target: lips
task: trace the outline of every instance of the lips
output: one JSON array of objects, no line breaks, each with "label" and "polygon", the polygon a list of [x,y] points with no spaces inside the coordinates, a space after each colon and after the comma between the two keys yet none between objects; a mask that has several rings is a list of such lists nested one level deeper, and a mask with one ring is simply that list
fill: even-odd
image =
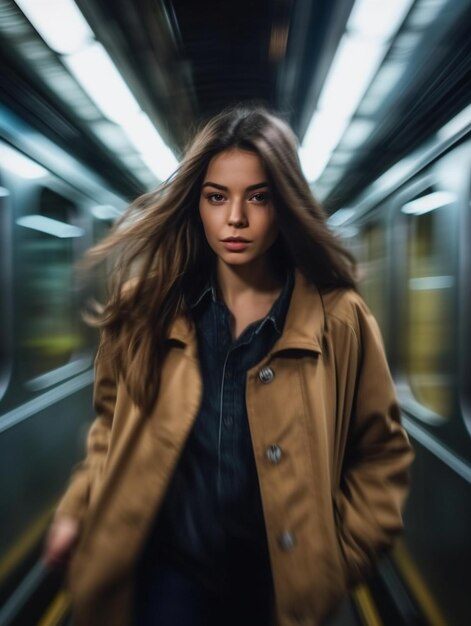
[{"label": "lips", "polygon": [[240,237],[228,237],[224,239],[221,241],[231,243],[229,242],[238,243],[250,243],[250,241],[244,238]]},{"label": "lips", "polygon": [[228,252],[235,253],[241,253],[247,250],[251,244],[251,241],[246,239],[242,237],[227,237],[221,241],[223,246]]}]

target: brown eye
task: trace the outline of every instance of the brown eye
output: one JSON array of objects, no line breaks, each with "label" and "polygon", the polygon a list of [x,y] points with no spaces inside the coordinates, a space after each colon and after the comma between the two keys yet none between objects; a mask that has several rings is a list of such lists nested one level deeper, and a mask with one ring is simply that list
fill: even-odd
[{"label": "brown eye", "polygon": [[270,198],[269,194],[266,192],[257,192],[250,197],[249,200],[259,204],[265,204],[269,202]]},{"label": "brown eye", "polygon": [[211,193],[206,196],[208,200],[215,203],[219,203],[223,202],[225,198],[224,198],[223,194],[219,193]]}]

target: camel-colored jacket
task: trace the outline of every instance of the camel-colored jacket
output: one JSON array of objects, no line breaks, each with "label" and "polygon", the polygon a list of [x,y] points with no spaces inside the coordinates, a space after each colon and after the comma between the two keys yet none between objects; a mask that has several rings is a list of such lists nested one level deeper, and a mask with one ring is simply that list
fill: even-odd
[{"label": "camel-colored jacket", "polygon": [[[377,324],[360,297],[354,291],[337,289],[322,294],[298,272],[283,333],[266,357],[246,374],[246,404],[259,481],[276,596],[277,626],[320,626],[350,585],[360,580],[402,527],[401,510],[407,489],[407,471],[413,455],[406,435],[399,422],[399,411]],[[87,456],[74,475],[57,513],[78,517],[82,523],[81,539],[68,569],[76,626],[132,626],[133,570],[200,406],[202,391],[195,330],[184,318],[176,320],[171,330],[159,396],[150,415],[143,416],[130,397],[122,380],[116,380],[112,365],[99,358],[96,371],[95,398],[97,417],[89,430]]]}]

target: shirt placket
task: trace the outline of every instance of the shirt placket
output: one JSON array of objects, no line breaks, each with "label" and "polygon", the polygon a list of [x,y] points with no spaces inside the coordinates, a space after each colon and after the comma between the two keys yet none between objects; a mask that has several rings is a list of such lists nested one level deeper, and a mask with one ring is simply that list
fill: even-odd
[{"label": "shirt placket", "polygon": [[218,303],[216,307],[216,325],[218,341],[218,352],[222,366],[219,396],[219,410],[217,430],[217,479],[216,484],[218,497],[221,502],[230,485],[230,473],[227,468],[230,463],[232,446],[230,429],[226,428],[231,418],[233,419],[233,407],[231,403],[235,390],[230,380],[232,348],[232,343],[230,331],[229,314],[225,306]]},{"label": "shirt placket", "polygon": [[220,499],[224,500],[224,495],[230,493],[232,488],[232,483],[234,456],[234,421],[236,417],[236,394],[234,374],[234,366],[236,357],[233,346],[227,352],[222,373],[221,386],[221,396],[219,420],[218,472],[218,494]]},{"label": "shirt placket", "polygon": [[[254,332],[252,328],[246,332],[234,343],[230,342],[225,356],[222,374],[219,422],[218,471],[218,497],[223,498],[225,493],[232,493],[235,486],[234,482],[237,478],[237,469],[236,465],[238,450],[238,438],[245,429],[245,425],[240,423],[240,419],[246,415],[242,403],[245,402],[245,377],[247,369],[247,362],[250,358],[250,353],[254,337]],[[230,338],[229,319],[227,315],[227,329]]]}]

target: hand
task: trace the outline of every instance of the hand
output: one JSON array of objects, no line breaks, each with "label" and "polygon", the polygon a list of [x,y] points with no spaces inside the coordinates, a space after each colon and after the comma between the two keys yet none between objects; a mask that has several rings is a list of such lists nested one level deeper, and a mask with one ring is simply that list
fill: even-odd
[{"label": "hand", "polygon": [[56,569],[66,569],[74,548],[78,541],[80,530],[80,524],[75,518],[68,516],[58,516],[52,523],[46,541],[43,553],[43,559],[48,567]]}]

